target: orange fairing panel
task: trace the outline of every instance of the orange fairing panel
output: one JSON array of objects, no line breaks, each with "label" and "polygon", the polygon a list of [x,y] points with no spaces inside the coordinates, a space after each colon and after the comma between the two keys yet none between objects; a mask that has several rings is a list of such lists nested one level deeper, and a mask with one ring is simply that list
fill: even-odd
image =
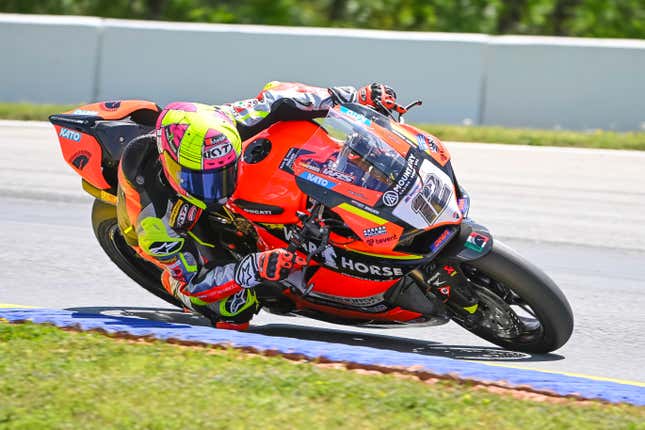
[{"label": "orange fairing panel", "polygon": [[405,136],[407,140],[414,144],[421,150],[425,152],[435,160],[439,165],[444,166],[450,159],[450,154],[441,141],[436,137],[430,134],[408,124],[394,124],[393,126]]},{"label": "orange fairing panel", "polygon": [[78,131],[55,125],[56,130],[64,159],[76,172],[88,182],[99,189],[109,189],[110,185],[106,181],[103,175],[101,163],[102,159],[102,150],[97,140],[92,136],[82,133]]},{"label": "orange fairing panel", "polygon": [[108,101],[90,104],[82,106],[64,113],[67,114],[71,114],[97,116],[105,120],[119,120],[127,117],[135,111],[145,109],[155,111],[159,111],[159,109],[155,103],[149,101],[139,100],[123,100],[121,101]]},{"label": "orange fairing panel", "polygon": [[[236,189],[229,202],[236,212],[241,214],[253,222],[283,224],[295,223],[299,221],[295,212],[305,210],[307,196],[298,189],[293,175],[282,168],[288,155],[292,153],[311,137],[318,127],[311,122],[293,121],[286,123],[278,123],[243,143],[242,155],[238,163],[238,178],[245,178],[238,180]],[[265,158],[258,162],[251,162],[247,156],[247,149],[250,144],[261,139],[270,141],[270,150]],[[262,205],[266,206],[267,211],[262,209]],[[246,201],[246,205],[241,204]]]},{"label": "orange fairing panel", "polygon": [[311,309],[349,319],[364,320],[393,321],[408,322],[422,317],[422,314],[407,310],[397,307],[387,311],[378,313],[370,313],[347,309],[341,309],[331,306],[314,303],[294,294],[290,290],[283,293],[294,301],[299,309]]}]

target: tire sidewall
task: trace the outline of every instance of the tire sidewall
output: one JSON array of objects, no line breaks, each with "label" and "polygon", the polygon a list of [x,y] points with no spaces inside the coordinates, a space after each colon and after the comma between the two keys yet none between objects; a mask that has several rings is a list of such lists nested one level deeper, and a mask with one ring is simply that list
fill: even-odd
[{"label": "tire sidewall", "polygon": [[546,353],[556,350],[566,343],[570,337],[573,329],[573,315],[570,305],[562,292],[552,279],[541,270],[499,241],[495,241],[492,250],[486,256],[468,263],[494,279],[501,282],[519,296],[528,304],[535,313],[542,326],[542,336],[534,341],[526,343],[504,341],[476,330],[472,332],[482,337],[505,348],[525,352]]}]

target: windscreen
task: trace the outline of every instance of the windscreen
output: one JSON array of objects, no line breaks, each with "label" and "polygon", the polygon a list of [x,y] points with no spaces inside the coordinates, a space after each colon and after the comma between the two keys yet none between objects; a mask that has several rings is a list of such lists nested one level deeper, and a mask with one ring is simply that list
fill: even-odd
[{"label": "windscreen", "polygon": [[358,188],[381,193],[390,188],[405,166],[405,159],[379,136],[377,132],[388,133],[374,124],[370,119],[341,105],[338,110],[330,110],[327,116],[319,122],[320,128],[303,146],[295,156],[294,170],[298,177],[328,189],[334,188],[339,185],[346,189]]}]

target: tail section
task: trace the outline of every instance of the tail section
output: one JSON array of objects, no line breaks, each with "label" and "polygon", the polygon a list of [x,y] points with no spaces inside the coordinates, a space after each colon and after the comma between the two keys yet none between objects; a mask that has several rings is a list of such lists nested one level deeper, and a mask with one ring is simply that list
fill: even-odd
[{"label": "tail section", "polygon": [[152,131],[161,108],[150,101],[134,100],[124,100],[95,103],[81,106],[71,111],[50,116],[49,120],[54,125],[65,161],[89,184],[97,190],[108,190],[110,194],[115,194],[117,182],[116,171],[121,154],[127,143],[133,138]]}]

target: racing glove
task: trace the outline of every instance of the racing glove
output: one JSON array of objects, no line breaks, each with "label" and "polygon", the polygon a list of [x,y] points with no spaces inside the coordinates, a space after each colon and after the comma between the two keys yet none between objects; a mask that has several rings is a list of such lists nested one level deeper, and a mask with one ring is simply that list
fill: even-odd
[{"label": "racing glove", "polygon": [[237,265],[235,272],[235,282],[243,288],[252,288],[264,281],[271,281],[276,282],[286,279],[293,270],[305,264],[305,260],[291,252],[284,249],[276,249],[267,251],[250,254],[242,259]]},{"label": "racing glove", "polygon": [[397,97],[395,91],[390,87],[386,85],[377,83],[374,83],[361,87],[357,91],[357,99],[358,103],[371,107],[384,114],[387,114],[397,108],[396,97]]}]

